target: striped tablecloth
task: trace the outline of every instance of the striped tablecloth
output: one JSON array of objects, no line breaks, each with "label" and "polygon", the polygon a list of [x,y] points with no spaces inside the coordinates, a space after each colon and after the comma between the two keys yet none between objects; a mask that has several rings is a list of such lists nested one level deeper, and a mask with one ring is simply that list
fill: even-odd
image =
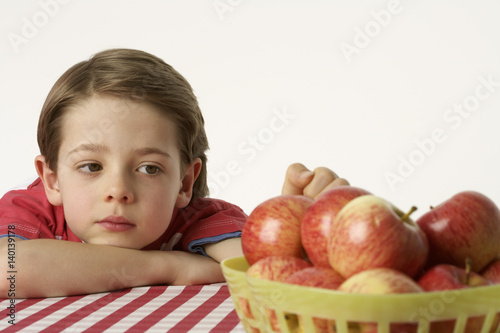
[{"label": "striped tablecloth", "polygon": [[5,332],[189,332],[244,332],[236,313],[226,283],[200,286],[160,286],[133,288],[114,292],[68,297],[16,300],[12,303],[7,299],[1,300],[0,311],[0,331]]}]

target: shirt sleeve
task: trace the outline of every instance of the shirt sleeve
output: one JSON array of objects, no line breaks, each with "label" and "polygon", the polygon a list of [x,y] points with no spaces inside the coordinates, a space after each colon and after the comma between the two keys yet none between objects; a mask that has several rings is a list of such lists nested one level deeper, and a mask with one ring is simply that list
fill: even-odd
[{"label": "shirt sleeve", "polygon": [[0,237],[17,237],[23,239],[36,239],[47,238],[52,239],[56,238],[55,233],[56,221],[58,218],[64,220],[63,211],[61,207],[54,207],[48,201],[39,179],[26,189],[14,190],[6,193],[0,200]]},{"label": "shirt sleeve", "polygon": [[219,242],[226,239],[241,237],[241,232],[245,223],[247,216],[240,207],[221,200],[202,198],[197,198],[189,206],[180,211],[179,216],[183,221],[185,228],[180,244],[182,250],[192,252],[197,252],[206,255],[202,245]]}]

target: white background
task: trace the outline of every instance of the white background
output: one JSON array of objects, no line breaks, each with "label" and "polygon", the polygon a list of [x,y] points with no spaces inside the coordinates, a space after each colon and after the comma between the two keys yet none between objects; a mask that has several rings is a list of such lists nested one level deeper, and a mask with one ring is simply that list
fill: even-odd
[{"label": "white background", "polygon": [[[285,170],[290,163],[300,161],[310,168],[326,165],[355,185],[386,198],[404,210],[415,204],[420,208],[415,215],[423,214],[429,205],[435,205],[462,190],[477,190],[500,204],[499,156],[500,92],[500,3],[496,1],[445,1],[415,0],[387,1],[280,1],[258,0],[140,1],[27,0],[0,2],[0,152],[0,193],[35,175],[33,160],[38,153],[36,130],[39,112],[46,96],[56,79],[70,66],[104,49],[117,47],[138,48],[159,56],[185,76],[194,88],[204,114],[211,147],[208,164],[212,193],[217,197],[236,203],[249,212],[261,201],[280,193]],[[277,112],[288,114],[288,120],[271,127]],[[459,107],[466,111],[463,116],[453,112]],[[226,168],[232,164],[237,166],[229,175]]]}]

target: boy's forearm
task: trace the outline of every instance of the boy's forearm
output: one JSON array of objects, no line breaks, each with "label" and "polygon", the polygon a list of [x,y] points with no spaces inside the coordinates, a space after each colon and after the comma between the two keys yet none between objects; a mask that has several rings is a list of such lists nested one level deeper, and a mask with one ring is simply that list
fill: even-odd
[{"label": "boy's forearm", "polygon": [[[94,293],[114,290],[131,287],[160,284],[182,284],[199,283],[209,283],[219,279],[218,267],[212,265],[218,264],[209,258],[191,258],[194,254],[153,251],[144,251],[107,246],[86,244],[55,240],[18,240],[16,244],[15,257],[16,266],[15,287],[15,298],[51,297]],[[4,274],[8,272],[6,247],[1,246],[0,260],[0,266]],[[204,278],[197,277],[197,269],[203,269],[212,273]],[[0,297],[8,297],[8,288],[2,281]],[[194,264],[190,265],[188,260],[194,260]]]},{"label": "boy's forearm", "polygon": [[204,247],[205,252],[212,258],[216,261],[219,262],[227,258],[234,257],[243,256],[243,253],[241,245],[241,237],[233,238],[228,239],[215,243],[210,244],[206,244]]},{"label": "boy's forearm", "polygon": [[[157,283],[151,268],[155,266],[148,262],[153,259],[140,251],[112,247],[78,243],[57,240],[40,239],[36,240],[17,240],[15,246],[15,298],[47,297],[93,293],[152,283]],[[0,260],[6,261],[7,256],[0,252]],[[0,267],[7,271],[5,263],[0,262]],[[2,289],[2,297],[7,297]]]}]

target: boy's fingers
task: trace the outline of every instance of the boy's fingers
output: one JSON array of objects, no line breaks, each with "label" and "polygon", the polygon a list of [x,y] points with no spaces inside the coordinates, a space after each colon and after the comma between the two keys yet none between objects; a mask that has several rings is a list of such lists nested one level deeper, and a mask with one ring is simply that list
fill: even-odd
[{"label": "boy's fingers", "polygon": [[346,185],[350,185],[344,178],[339,178],[337,174],[331,170],[327,168],[323,167],[319,167],[314,170],[314,177],[310,183],[303,189],[303,194],[307,196],[312,198],[316,198],[320,194],[327,190],[337,186]]},{"label": "boy's fingers", "polygon": [[348,186],[349,182],[343,178],[339,178],[337,174],[331,170],[325,167],[319,167],[312,171],[308,169],[303,164],[295,163],[288,167],[285,178],[282,190],[282,195],[304,195],[314,199],[325,191],[338,186]]},{"label": "boy's fingers", "polygon": [[301,195],[304,193],[304,189],[311,181],[313,179],[314,173],[308,169],[302,164],[298,163],[294,163],[288,167],[286,172],[285,179],[282,189],[282,195]]}]

